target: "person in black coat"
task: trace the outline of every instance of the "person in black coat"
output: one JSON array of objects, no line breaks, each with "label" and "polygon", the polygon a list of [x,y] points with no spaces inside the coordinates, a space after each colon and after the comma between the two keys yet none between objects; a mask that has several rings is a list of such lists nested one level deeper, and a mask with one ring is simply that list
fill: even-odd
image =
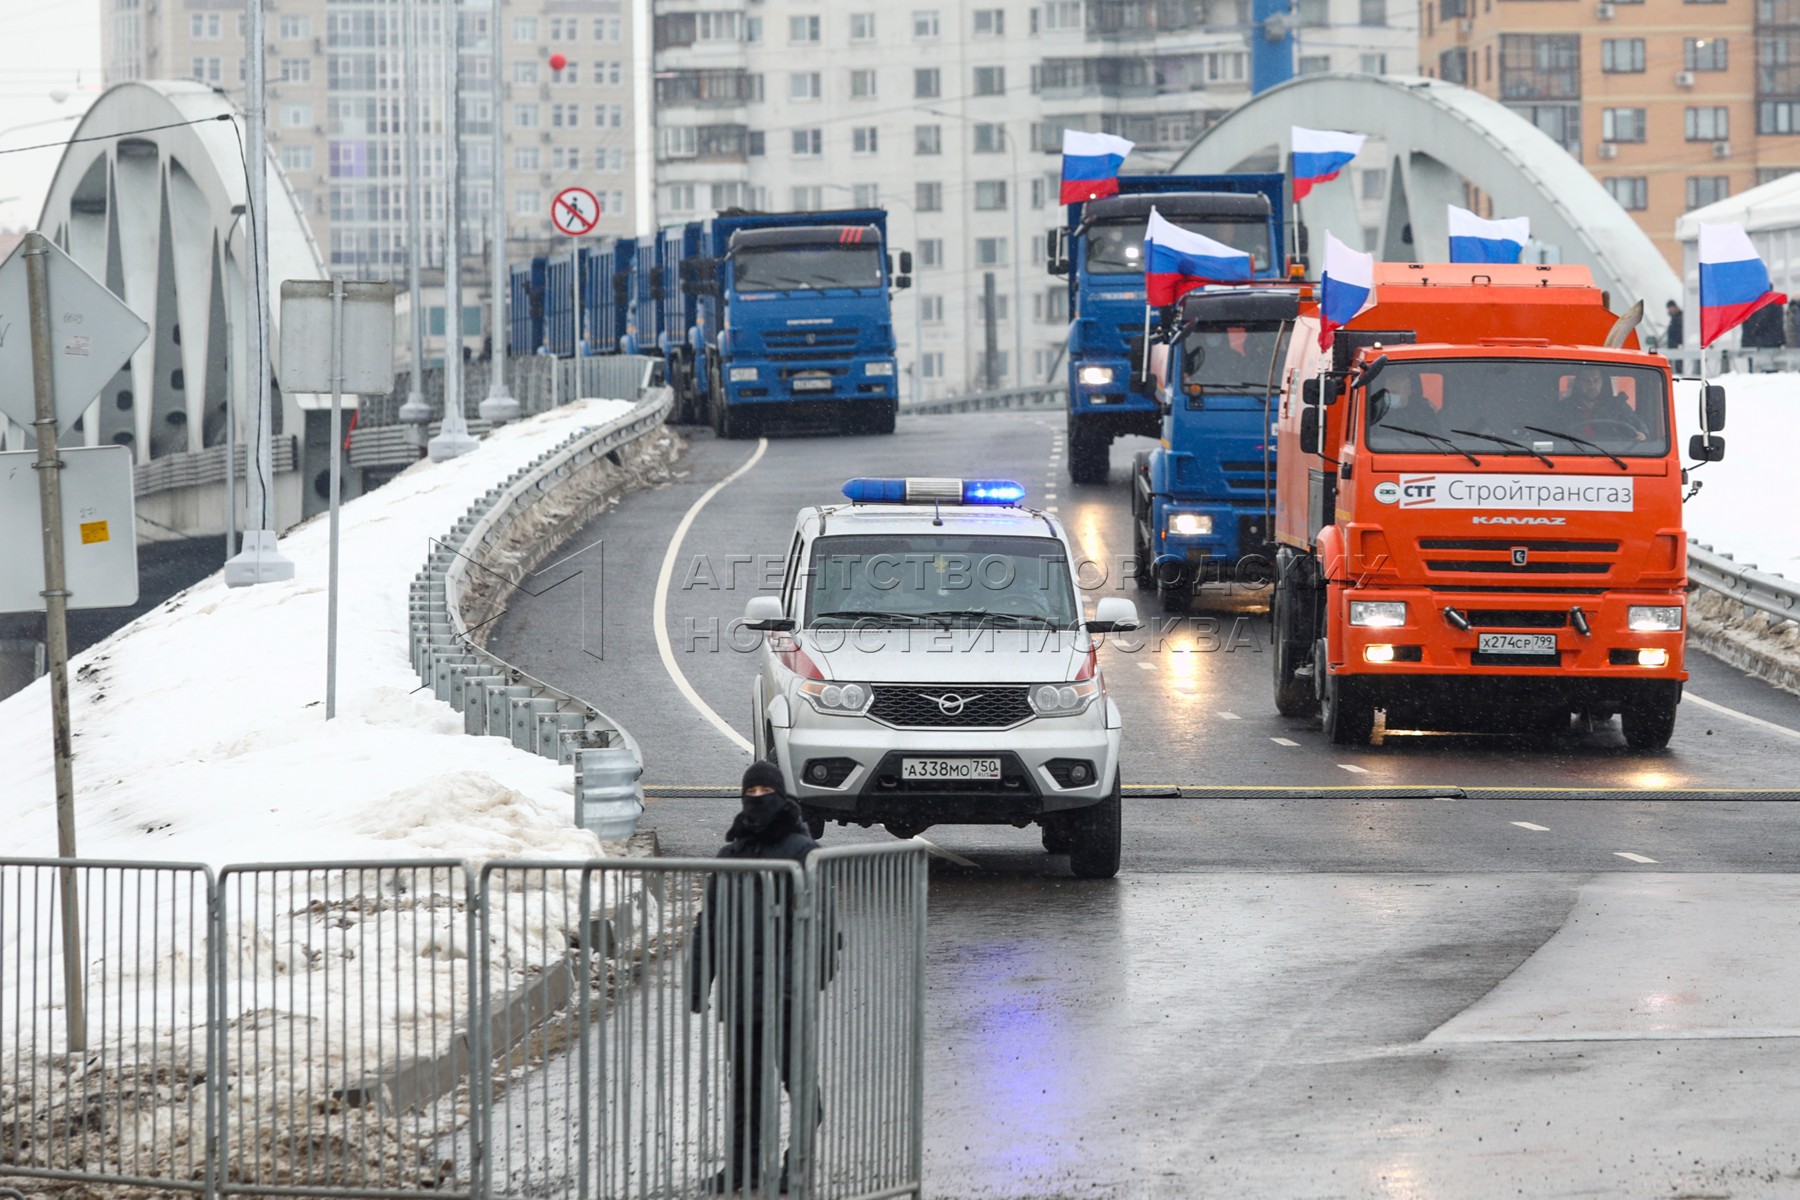
[{"label": "person in black coat", "polygon": [[1684,319],[1682,310],[1674,299],[1666,302],[1666,310],[1668,318],[1664,341],[1666,349],[1681,349],[1684,339]]},{"label": "person in black coat", "polygon": [[[707,884],[705,904],[690,946],[690,1009],[703,1014],[715,979],[719,987],[718,1019],[727,1024],[732,1075],[727,1092],[732,1145],[726,1167],[715,1176],[708,1189],[714,1193],[759,1188],[766,1053],[776,1053],[782,1086],[791,1094],[794,976],[798,963],[793,954],[792,898],[781,896],[784,919],[776,923],[767,916],[769,875],[716,875]],[[717,856],[728,859],[789,860],[803,865],[819,844],[810,834],[799,806],[784,793],[780,769],[769,761],[756,761],[743,773],[740,809]],[[780,1191],[787,1191],[787,1160],[784,1152]],[[786,889],[787,876],[778,876],[774,885]]]}]

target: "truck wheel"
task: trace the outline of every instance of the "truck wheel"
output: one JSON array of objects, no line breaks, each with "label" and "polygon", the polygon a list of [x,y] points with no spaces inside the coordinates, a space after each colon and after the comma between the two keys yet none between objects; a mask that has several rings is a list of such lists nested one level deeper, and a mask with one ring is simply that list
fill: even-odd
[{"label": "truck wheel", "polygon": [[740,407],[734,407],[724,403],[722,397],[718,404],[719,413],[718,426],[719,435],[728,440],[748,437],[754,435],[754,418]]},{"label": "truck wheel", "polygon": [[1076,811],[1071,818],[1070,863],[1072,872],[1077,878],[1102,879],[1115,877],[1120,865],[1122,834],[1121,790],[1118,778],[1108,796],[1095,805]]},{"label": "truck wheel", "polygon": [[1375,708],[1357,681],[1328,673],[1324,677],[1324,688],[1320,708],[1324,729],[1331,742],[1338,745],[1366,745],[1373,734]]},{"label": "truck wheel", "polygon": [[1620,714],[1624,736],[1629,747],[1640,751],[1661,749],[1667,746],[1674,730],[1680,695],[1679,687],[1672,685],[1652,685],[1622,706]]},{"label": "truck wheel", "polygon": [[1042,845],[1045,851],[1053,855],[1062,855],[1069,854],[1074,844],[1068,817],[1063,814],[1047,814],[1039,819]]},{"label": "truck wheel", "polygon": [[1285,717],[1300,717],[1311,715],[1315,701],[1309,681],[1297,677],[1298,657],[1292,636],[1294,621],[1294,600],[1291,584],[1285,588],[1278,577],[1275,584],[1271,605],[1272,637],[1272,661],[1274,677],[1274,701],[1278,713]]},{"label": "truck wheel", "polygon": [[892,435],[896,429],[897,401],[884,399],[870,402],[854,414],[847,423],[846,432],[857,434],[880,435]]},{"label": "truck wheel", "polygon": [[1071,482],[1078,484],[1097,484],[1106,482],[1109,465],[1110,442],[1108,438],[1074,421],[1069,424],[1068,445],[1068,471]]}]

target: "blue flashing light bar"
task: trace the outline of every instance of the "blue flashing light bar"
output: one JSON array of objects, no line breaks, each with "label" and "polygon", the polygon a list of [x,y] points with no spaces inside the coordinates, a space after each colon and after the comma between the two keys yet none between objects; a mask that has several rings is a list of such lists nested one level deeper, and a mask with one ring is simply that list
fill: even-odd
[{"label": "blue flashing light bar", "polygon": [[844,496],[854,503],[927,504],[931,503],[998,506],[1014,506],[1024,499],[1026,489],[1016,482],[1005,480],[970,480],[916,477],[912,478],[855,478],[846,481],[842,489]]}]

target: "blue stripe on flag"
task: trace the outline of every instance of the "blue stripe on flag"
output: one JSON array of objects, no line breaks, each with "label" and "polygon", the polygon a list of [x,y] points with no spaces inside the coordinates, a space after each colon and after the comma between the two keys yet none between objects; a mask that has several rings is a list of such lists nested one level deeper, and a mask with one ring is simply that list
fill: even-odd
[{"label": "blue stripe on flag", "polygon": [[1766,268],[1760,258],[1730,262],[1701,263],[1699,267],[1700,298],[1703,307],[1720,307],[1751,303],[1770,291],[1770,279]]}]

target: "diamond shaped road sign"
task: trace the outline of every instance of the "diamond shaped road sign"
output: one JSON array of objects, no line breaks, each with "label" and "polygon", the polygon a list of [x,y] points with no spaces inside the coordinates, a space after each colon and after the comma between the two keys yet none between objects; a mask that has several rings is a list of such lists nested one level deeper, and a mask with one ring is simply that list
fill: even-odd
[{"label": "diamond shaped road sign", "polygon": [[[69,428],[148,335],[148,325],[56,245],[47,241],[52,317],[52,353],[55,413],[59,431]],[[0,412],[29,428],[35,416],[25,241],[0,266]]]}]

